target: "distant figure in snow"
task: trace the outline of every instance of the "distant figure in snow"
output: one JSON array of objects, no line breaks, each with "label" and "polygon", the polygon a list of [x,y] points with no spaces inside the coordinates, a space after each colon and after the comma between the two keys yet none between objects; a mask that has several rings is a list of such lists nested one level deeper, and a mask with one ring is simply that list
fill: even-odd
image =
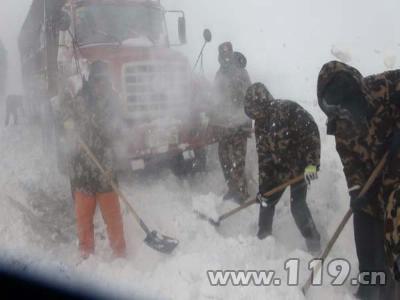
[{"label": "distant figure in snow", "polygon": [[17,95],[8,95],[6,99],[6,115],[5,124],[6,128],[9,124],[12,116],[13,120],[14,125],[18,125],[18,113],[22,111],[23,105],[23,96]]},{"label": "distant figure in snow", "polygon": [[255,121],[255,131],[259,168],[259,193],[256,198],[260,204],[259,227],[257,235],[259,239],[264,239],[272,234],[272,227],[275,208],[284,191],[275,194],[267,198],[264,194],[276,187],[299,176],[304,175],[304,181],[291,186],[291,199],[290,204],[293,217],[298,228],[305,239],[309,251],[314,254],[318,254],[320,250],[320,235],[317,230],[308,206],[306,202],[307,190],[307,185],[317,178],[320,162],[320,137],[318,127],[311,115],[297,103],[287,100],[275,100],[262,83],[256,83],[248,89],[245,101],[245,111],[248,116]]},{"label": "distant figure in snow", "polygon": [[249,76],[246,70],[246,58],[240,53],[234,52],[231,42],[225,42],[219,46],[219,58],[220,68],[216,75],[215,82],[215,93],[218,103],[215,115],[210,118],[212,123],[222,129],[218,150],[219,158],[223,173],[229,189],[224,196],[224,200],[232,199],[240,203],[244,201],[248,198],[247,182],[245,176],[245,164],[247,149],[247,140],[251,134],[251,121],[243,112],[245,94],[247,89],[251,84]]},{"label": "distant figure in snow", "polygon": [[76,141],[74,136],[78,135],[86,144],[109,174],[110,178],[117,182],[115,171],[115,155],[113,149],[113,141],[118,128],[120,114],[119,113],[117,94],[113,91],[107,63],[96,61],[90,66],[89,79],[77,96],[71,98],[67,93],[61,104],[62,117],[65,130],[70,133],[72,145],[70,163],[70,179],[74,197],[80,251],[83,259],[93,254],[95,249],[93,221],[97,205],[99,205],[103,218],[107,226],[107,231],[111,247],[115,257],[125,257],[126,253],[122,216],[118,196],[109,183],[109,178],[103,175]]}]

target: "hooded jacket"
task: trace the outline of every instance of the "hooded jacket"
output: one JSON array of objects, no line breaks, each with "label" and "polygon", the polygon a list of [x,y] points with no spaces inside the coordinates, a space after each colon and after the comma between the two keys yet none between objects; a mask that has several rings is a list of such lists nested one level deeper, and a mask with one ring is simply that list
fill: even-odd
[{"label": "hooded jacket", "polygon": [[263,193],[280,184],[304,173],[305,168],[309,165],[320,166],[320,137],[318,128],[313,118],[305,109],[295,102],[288,100],[275,100],[264,85],[260,83],[256,83],[248,89],[245,101],[245,111],[249,118],[255,120],[255,133],[259,162],[260,192]]},{"label": "hooded jacket", "polygon": [[[363,122],[355,123],[346,118],[333,120],[336,126],[335,134],[337,150],[341,158],[349,188],[358,187],[362,188],[371,174],[391,145],[393,134],[400,129],[400,70],[391,71],[371,76],[364,77],[355,69],[345,64],[334,61],[323,66],[318,81],[318,100],[322,110],[327,114],[328,118],[333,118],[324,105],[323,97],[327,87],[341,71],[352,76],[365,97],[365,104],[368,108],[368,114]],[[389,256],[389,265],[400,280],[400,273],[395,263],[400,255],[400,235],[398,231],[400,224],[400,192],[400,157],[398,152],[391,160],[387,162],[382,176],[376,180],[374,187],[369,192],[370,203],[364,211],[378,218],[385,220],[385,246]]]},{"label": "hooded jacket", "polygon": [[[359,71],[352,67],[340,62],[332,61],[323,66],[318,79],[318,101],[321,108],[327,116],[331,127],[335,128],[334,132],[336,143],[336,148],[341,158],[349,190],[360,189],[362,188],[390,145],[391,137],[395,128],[398,117],[398,110],[396,106],[395,95],[396,94],[395,87],[398,76],[397,72],[388,72],[364,78]],[[326,90],[328,86],[338,75],[344,73],[350,76],[363,94],[367,113],[361,121],[356,123],[352,120],[344,116],[333,116],[325,106],[323,99]],[[382,207],[384,203],[373,202],[364,210],[372,215],[382,218],[383,214]],[[369,192],[370,198],[378,199],[379,188],[376,187]]]}]

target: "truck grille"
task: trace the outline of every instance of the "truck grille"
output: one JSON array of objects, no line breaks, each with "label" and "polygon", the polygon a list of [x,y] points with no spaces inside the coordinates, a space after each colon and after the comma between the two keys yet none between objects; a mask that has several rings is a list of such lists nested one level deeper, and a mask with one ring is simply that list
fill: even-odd
[{"label": "truck grille", "polygon": [[189,87],[190,79],[188,67],[184,64],[180,63],[164,62],[141,62],[139,63],[131,63],[124,66],[123,71],[123,76],[124,90],[127,102],[127,109],[129,118],[135,120],[153,120],[165,117],[179,117],[187,114],[189,106]]}]

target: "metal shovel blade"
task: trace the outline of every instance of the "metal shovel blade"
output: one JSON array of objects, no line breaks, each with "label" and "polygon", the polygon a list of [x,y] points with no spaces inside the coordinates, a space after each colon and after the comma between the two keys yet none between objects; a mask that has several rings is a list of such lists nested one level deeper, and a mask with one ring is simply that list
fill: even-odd
[{"label": "metal shovel blade", "polygon": [[148,246],[157,251],[166,254],[171,254],[178,245],[179,241],[173,238],[166,236],[162,235],[155,231],[151,231],[153,232],[149,233],[144,241]]}]

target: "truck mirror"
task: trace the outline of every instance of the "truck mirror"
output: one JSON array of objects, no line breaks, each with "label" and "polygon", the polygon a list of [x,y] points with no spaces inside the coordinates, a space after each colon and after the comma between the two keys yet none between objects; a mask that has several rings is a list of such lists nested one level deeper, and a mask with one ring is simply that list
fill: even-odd
[{"label": "truck mirror", "polygon": [[211,42],[212,38],[212,34],[210,30],[209,29],[205,29],[203,32],[203,36],[206,43]]},{"label": "truck mirror", "polygon": [[187,40],[186,31],[186,20],[184,16],[180,17],[179,16],[178,23],[178,27],[179,37],[181,44],[186,44]]},{"label": "truck mirror", "polygon": [[57,24],[59,31],[66,31],[70,28],[71,22],[71,18],[67,11],[62,10],[60,13],[59,19],[57,20]]}]

